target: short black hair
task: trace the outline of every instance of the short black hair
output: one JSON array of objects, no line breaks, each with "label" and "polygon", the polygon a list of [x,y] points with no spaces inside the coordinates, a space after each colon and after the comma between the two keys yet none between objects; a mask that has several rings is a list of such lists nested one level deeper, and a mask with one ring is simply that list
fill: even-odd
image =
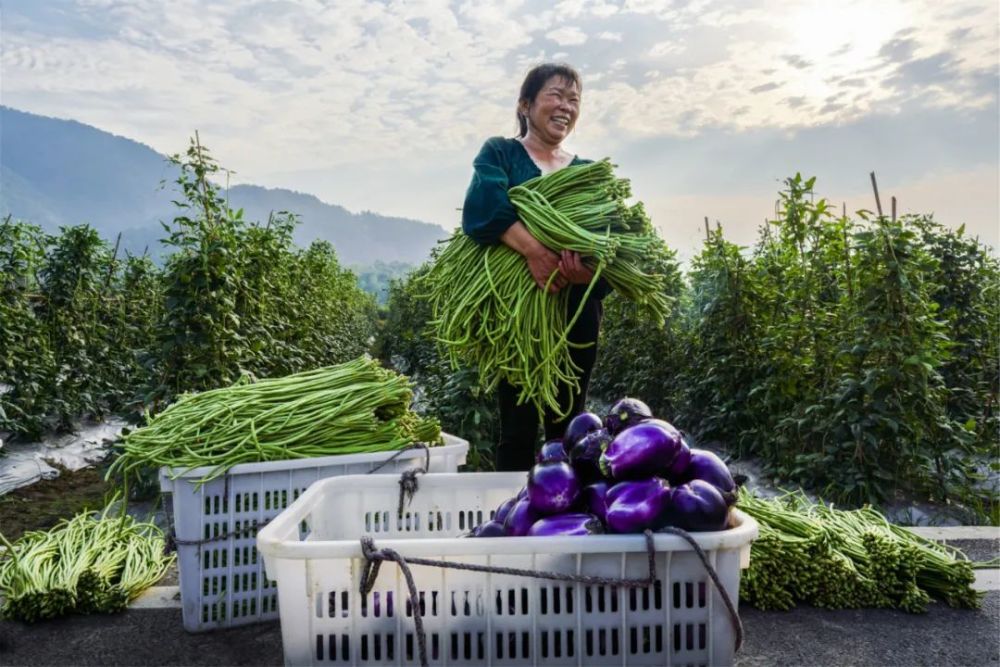
[{"label": "short black hair", "polygon": [[527,74],[521,86],[516,113],[519,130],[519,137],[526,137],[528,125],[526,116],[520,112],[520,103],[525,102],[529,105],[533,103],[544,85],[551,77],[558,76],[571,83],[575,83],[578,89],[582,92],[582,83],[579,73],[570,65],[563,63],[543,63],[532,68]]}]

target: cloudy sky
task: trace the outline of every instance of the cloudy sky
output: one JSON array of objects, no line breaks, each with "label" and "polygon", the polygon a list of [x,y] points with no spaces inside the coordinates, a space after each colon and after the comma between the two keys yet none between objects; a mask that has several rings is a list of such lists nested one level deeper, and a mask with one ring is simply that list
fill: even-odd
[{"label": "cloudy sky", "polygon": [[529,66],[545,60],[565,60],[580,69],[584,82],[582,114],[568,148],[586,158],[612,157],[671,244],[690,257],[703,234],[703,216],[721,221],[730,239],[750,244],[760,223],[771,214],[782,179],[797,172],[816,176],[819,194],[851,210],[874,207],[868,172],[875,170],[884,200],[895,194],[902,212],[933,212],[942,223],[966,227],[996,247],[1000,236],[998,193],[998,6],[995,0],[663,1],[659,0],[473,1],[372,1],[4,0],[0,15],[2,103],[29,112],[77,120],[145,143],[164,154],[182,151],[195,128],[223,165],[237,172],[234,181],[307,191],[331,203],[456,226],[474,155],[487,136],[514,134],[513,109],[521,79]]}]

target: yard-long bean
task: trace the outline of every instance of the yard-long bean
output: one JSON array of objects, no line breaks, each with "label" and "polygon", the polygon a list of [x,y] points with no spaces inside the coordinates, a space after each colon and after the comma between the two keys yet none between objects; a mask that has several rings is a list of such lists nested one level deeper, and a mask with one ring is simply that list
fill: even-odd
[{"label": "yard-long bean", "polygon": [[870,507],[848,511],[809,501],[800,493],[790,493],[775,499],[762,499],[741,489],[737,503],[739,508],[756,519],[760,525],[759,537],[752,546],[750,567],[741,581],[741,597],[750,604],[765,609],[789,609],[799,602],[827,608],[885,607],[912,612],[923,612],[931,598],[937,598],[954,607],[979,607],[982,595],[970,587],[974,580],[973,564],[962,554],[953,548],[919,537],[902,527],[889,523],[885,517]]},{"label": "yard-long bean", "polygon": [[408,409],[413,395],[409,379],[381,366],[376,361],[362,357],[342,364],[287,376],[250,382],[242,380],[229,387],[184,396],[145,425],[123,437],[121,454],[108,471],[108,477],[117,474],[129,475],[143,466],[163,466],[172,468],[176,476],[191,468],[212,467],[200,482],[212,480],[236,464],[342,454],[367,453],[399,449],[414,442],[440,444],[440,427],[436,419],[419,417]]},{"label": "yard-long bean", "polygon": [[165,540],[161,530],[151,523],[137,521],[123,512],[118,516],[111,516],[112,507],[119,507],[115,497],[100,514],[83,512],[62,521],[49,531],[29,531],[12,544],[0,534],[0,540],[7,548],[0,558],[0,595],[3,599],[0,616],[26,622],[33,622],[75,613],[106,613],[119,611],[162,577],[175,557],[165,555]]}]

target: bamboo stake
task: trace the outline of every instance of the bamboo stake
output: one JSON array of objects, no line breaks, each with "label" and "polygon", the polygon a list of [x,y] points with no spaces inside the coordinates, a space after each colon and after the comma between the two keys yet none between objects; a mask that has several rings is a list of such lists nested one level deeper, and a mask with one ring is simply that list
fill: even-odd
[{"label": "bamboo stake", "polygon": [[876,201],[877,211],[880,218],[883,214],[878,190],[875,173],[873,170],[870,174],[872,184]]},{"label": "bamboo stake", "polygon": [[117,236],[116,241],[111,259],[109,263],[109,269],[105,284],[105,289],[109,286],[115,270],[115,263],[119,249],[122,232],[119,232]]}]

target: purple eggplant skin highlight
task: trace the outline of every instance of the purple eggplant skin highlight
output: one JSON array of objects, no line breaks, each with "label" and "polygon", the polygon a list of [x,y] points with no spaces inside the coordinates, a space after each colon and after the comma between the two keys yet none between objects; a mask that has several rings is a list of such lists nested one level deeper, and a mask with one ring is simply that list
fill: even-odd
[{"label": "purple eggplant skin highlight", "polygon": [[492,520],[481,525],[474,536],[480,538],[503,537],[507,535],[503,524],[495,520]]},{"label": "purple eggplant skin highlight", "polygon": [[492,520],[502,523],[504,522],[509,512],[517,501],[517,498],[510,498],[500,505],[497,509]]},{"label": "purple eggplant skin highlight", "polygon": [[607,517],[607,493],[609,489],[609,482],[602,480],[589,485],[584,488],[581,493],[582,503],[584,510],[597,517],[604,523],[606,523]]},{"label": "purple eggplant skin highlight", "polygon": [[517,537],[527,535],[528,531],[536,520],[540,517],[533,509],[528,498],[524,498],[517,501],[508,514],[503,525],[507,536]]},{"label": "purple eggplant skin highlight", "polygon": [[579,481],[573,469],[568,463],[562,462],[536,464],[529,472],[528,485],[528,499],[533,509],[541,516],[557,514],[565,512],[576,502],[580,489]]},{"label": "purple eggplant skin highlight", "polygon": [[611,408],[604,420],[605,427],[613,437],[626,428],[635,425],[653,417],[650,407],[639,399],[625,397],[616,402]]},{"label": "purple eggplant skin highlight", "polygon": [[574,447],[584,436],[597,430],[603,428],[603,422],[599,416],[591,412],[581,412],[571,419],[567,426],[563,437],[563,441],[567,451],[571,451]]},{"label": "purple eggplant skin highlight", "polygon": [[655,420],[650,422],[644,422],[624,429],[609,443],[601,457],[600,464],[602,473],[617,481],[633,479],[647,479],[653,475],[662,474],[668,470],[680,453],[686,446],[679,431],[666,422]]},{"label": "purple eggplant skin highlight", "polygon": [[736,495],[736,485],[733,477],[724,461],[711,451],[699,449],[692,449],[689,462],[684,471],[677,479],[677,484],[683,484],[695,480],[701,480],[709,483],[717,488],[726,500],[728,505],[732,505],[735,501]]},{"label": "purple eggplant skin highlight", "polygon": [[529,536],[574,536],[600,534],[605,533],[603,525],[599,518],[590,514],[582,513],[571,513],[541,518],[532,525],[528,533]]},{"label": "purple eggplant skin highlight", "polygon": [[608,489],[606,497],[607,507],[606,525],[609,531],[615,533],[640,533],[647,529],[656,529],[665,525],[667,512],[671,504],[672,490],[667,481],[661,478],[655,477],[645,480],[628,481],[620,482]]},{"label": "purple eggplant skin highlight", "polygon": [[684,484],[674,487],[666,513],[667,524],[692,532],[724,530],[727,526],[729,508],[723,495],[712,483],[696,479]]},{"label": "purple eggplant skin highlight", "polygon": [[562,439],[554,439],[546,442],[542,445],[536,457],[536,463],[559,462],[567,462],[569,458]]},{"label": "purple eggplant skin highlight", "polygon": [[602,428],[585,435],[569,452],[570,463],[579,477],[581,484],[586,485],[605,479],[600,467],[600,458],[604,450],[612,439],[606,429]]}]

